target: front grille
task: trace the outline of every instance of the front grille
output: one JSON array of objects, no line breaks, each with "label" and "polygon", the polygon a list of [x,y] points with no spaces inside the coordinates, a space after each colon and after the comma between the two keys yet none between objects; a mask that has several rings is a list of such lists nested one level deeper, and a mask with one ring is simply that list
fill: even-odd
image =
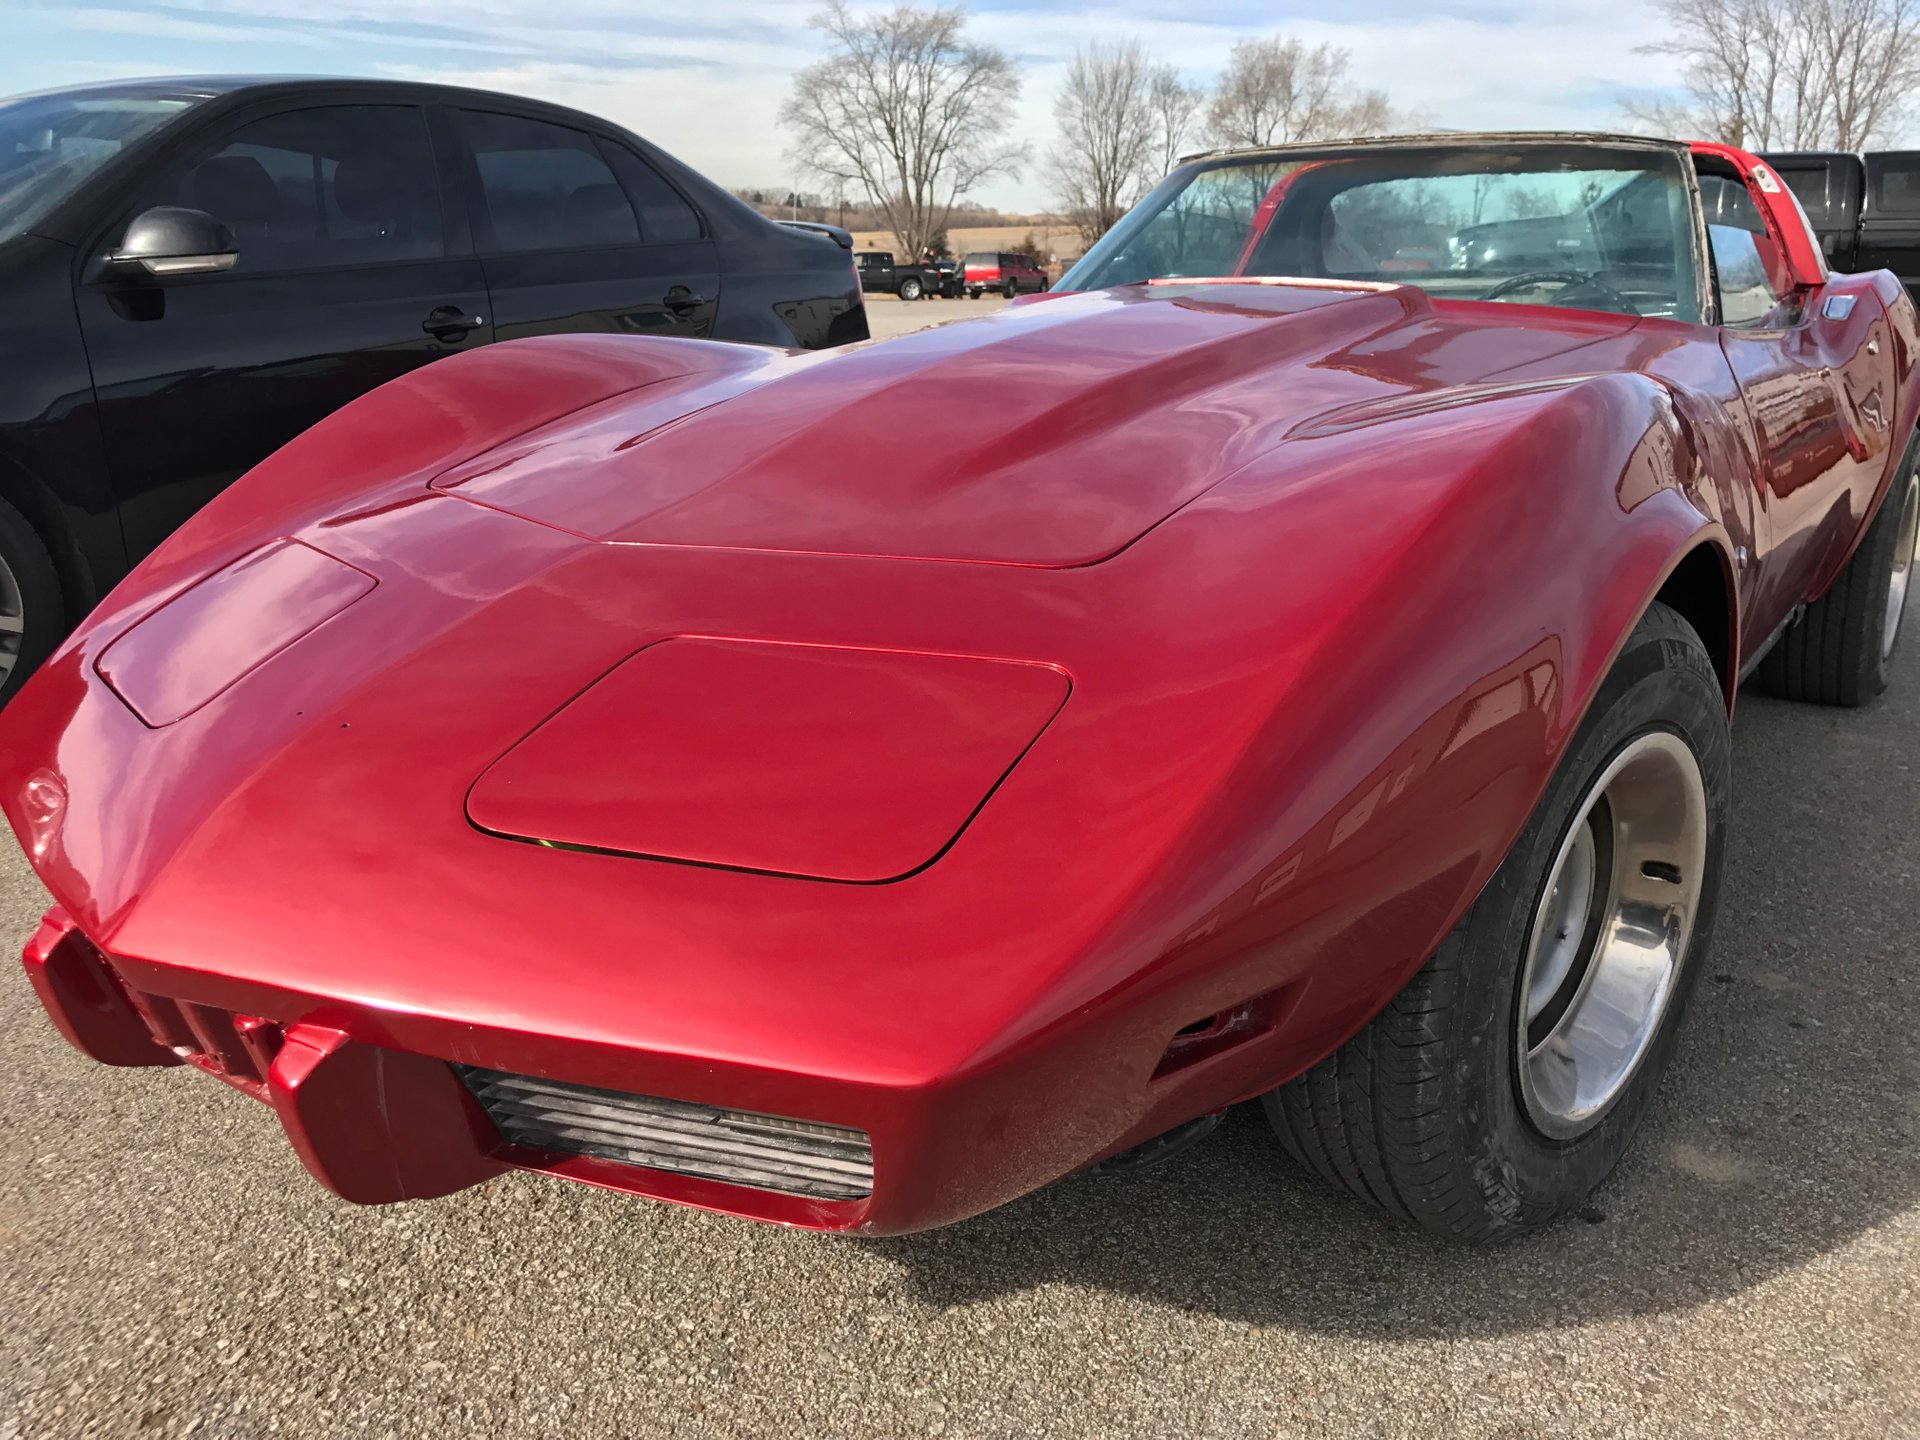
[{"label": "front grille", "polygon": [[594,1157],[765,1190],[824,1199],[853,1199],[871,1194],[872,1164],[870,1140],[864,1131],[800,1120],[724,1109],[477,1068],[459,1067],[462,1079],[506,1139],[515,1145]]}]

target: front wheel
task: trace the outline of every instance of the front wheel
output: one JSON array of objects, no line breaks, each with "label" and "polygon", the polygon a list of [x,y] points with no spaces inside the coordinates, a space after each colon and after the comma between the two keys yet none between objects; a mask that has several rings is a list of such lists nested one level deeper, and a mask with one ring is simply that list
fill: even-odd
[{"label": "front wheel", "polygon": [[899,288],[899,298],[903,301],[916,301],[922,298],[922,283],[917,278],[909,278],[902,281]]},{"label": "front wheel", "polygon": [[41,661],[50,654],[64,630],[64,604],[56,570],[43,541],[18,510],[0,500],[0,704],[7,702]]},{"label": "front wheel", "polygon": [[1578,1205],[1615,1166],[1653,1097],[1709,942],[1720,887],[1730,795],[1730,735],[1720,681],[1697,635],[1676,612],[1656,602],[1629,637],[1521,836],[1458,926],[1388,1008],[1326,1061],[1264,1098],[1265,1109],[1283,1145],[1306,1167],[1401,1218],[1460,1242],[1490,1242],[1535,1230]]},{"label": "front wheel", "polygon": [[1759,666],[1761,686],[1783,698],[1854,708],[1878,696],[1887,688],[1907,606],[1920,530],[1920,457],[1911,449],[1853,557],[1826,594],[1808,606],[1800,620],[1783,634]]}]

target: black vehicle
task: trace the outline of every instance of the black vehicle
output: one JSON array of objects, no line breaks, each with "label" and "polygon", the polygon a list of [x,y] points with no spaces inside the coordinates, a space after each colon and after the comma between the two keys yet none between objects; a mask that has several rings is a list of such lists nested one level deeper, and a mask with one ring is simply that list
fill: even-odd
[{"label": "black vehicle", "polygon": [[776,225],[641,139],[595,118],[540,103],[470,90],[383,82],[228,78],[127,82],[0,100],[0,702],[98,597],[204,502],[283,443],[350,400],[415,366],[494,340],[581,331],[708,337],[816,349],[868,337],[846,231]]},{"label": "black vehicle", "polygon": [[942,259],[930,258],[916,264],[897,260],[891,251],[867,250],[856,253],[856,263],[863,291],[897,294],[902,300],[915,300],[928,297],[959,298],[963,286],[959,263],[951,258]]},{"label": "black vehicle", "polygon": [[1884,151],[1859,155],[1835,152],[1787,152],[1763,156],[1797,198],[1818,235],[1831,268],[1847,273],[1884,268],[1893,272],[1920,302],[1920,151]]}]

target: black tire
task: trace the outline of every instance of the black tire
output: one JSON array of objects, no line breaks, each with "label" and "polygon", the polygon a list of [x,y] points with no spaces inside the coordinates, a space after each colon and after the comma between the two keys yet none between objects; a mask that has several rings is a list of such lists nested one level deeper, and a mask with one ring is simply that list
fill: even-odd
[{"label": "black tire", "polygon": [[977,300],[981,298],[982,290],[978,287],[971,287],[967,293],[968,300]]},{"label": "black tire", "polygon": [[[1854,708],[1870,701],[1887,689],[1901,632],[1900,609],[1891,604],[1897,564],[1904,563],[1910,576],[1916,519],[1920,519],[1920,464],[1911,446],[1874,519],[1852,558],[1824,596],[1809,605],[1799,621],[1782,634],[1759,666],[1758,678],[1763,689],[1786,699]],[[1896,599],[1905,600],[1905,583]]]},{"label": "black tire", "polygon": [[54,648],[65,631],[65,605],[58,576],[45,544],[20,512],[2,500],[0,504],[0,608],[0,669],[7,671],[0,679],[0,706],[6,703]]},{"label": "black tire", "polygon": [[917,301],[923,298],[923,290],[921,282],[917,278],[909,277],[901,282],[898,291],[899,298],[903,301]]},{"label": "black tire", "polygon": [[1016,297],[1018,287],[1016,281],[1008,280],[1003,287],[1003,294],[1006,299],[1010,300]]},{"label": "black tire", "polygon": [[[1730,790],[1729,732],[1721,684],[1697,635],[1675,611],[1655,603],[1636,628],[1601,687],[1528,825],[1479,898],[1425,966],[1381,1014],[1328,1059],[1263,1099],[1267,1114],[1283,1146],[1306,1168],[1400,1218],[1452,1240],[1483,1244],[1527,1233],[1578,1206],[1619,1160],[1656,1090],[1710,941],[1723,863]],[[1553,867],[1582,816],[1581,802],[1628,747],[1663,736],[1677,736],[1698,766],[1706,831],[1698,897],[1686,950],[1649,1027],[1647,1045],[1609,1102],[1572,1138],[1550,1139],[1529,1113],[1520,1078],[1525,959]]]}]

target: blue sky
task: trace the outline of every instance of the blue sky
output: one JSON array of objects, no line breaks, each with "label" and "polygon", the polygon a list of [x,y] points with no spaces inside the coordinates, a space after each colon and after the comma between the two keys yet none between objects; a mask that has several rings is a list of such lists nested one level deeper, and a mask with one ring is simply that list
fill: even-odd
[{"label": "blue sky", "polygon": [[[534,95],[601,113],[636,130],[726,184],[774,187],[794,183],[775,118],[793,72],[819,54],[807,0],[39,0],[0,0],[0,94],[129,75],[240,72],[379,75],[436,79]],[[1386,90],[1402,105],[1447,128],[1618,128],[1617,96],[1671,85],[1671,62],[1635,50],[1661,33],[1651,0],[1296,0],[1292,3],[1200,0],[1174,5],[1137,0],[973,0],[974,28],[1018,57],[1025,81],[1016,125],[1042,147],[1064,63],[1078,44],[1107,35],[1133,34],[1198,82],[1217,72],[1235,38],[1281,32],[1350,49],[1355,81]],[[982,199],[1012,208],[1044,208],[1048,200],[1038,148],[1023,174],[982,187]]]}]

